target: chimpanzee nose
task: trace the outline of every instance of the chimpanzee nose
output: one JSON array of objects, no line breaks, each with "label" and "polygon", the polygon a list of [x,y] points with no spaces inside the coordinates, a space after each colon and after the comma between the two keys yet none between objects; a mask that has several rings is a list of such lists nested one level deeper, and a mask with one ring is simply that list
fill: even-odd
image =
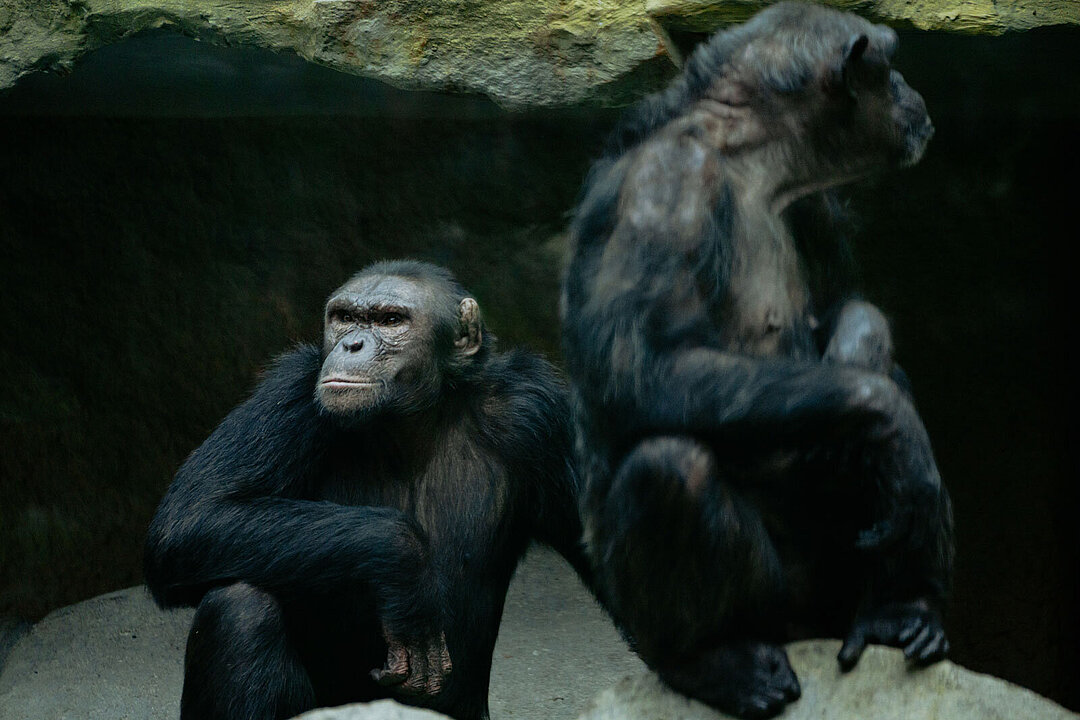
[{"label": "chimpanzee nose", "polygon": [[362,338],[351,340],[344,340],[344,349],[349,352],[356,352],[362,350],[364,346],[364,342]]}]

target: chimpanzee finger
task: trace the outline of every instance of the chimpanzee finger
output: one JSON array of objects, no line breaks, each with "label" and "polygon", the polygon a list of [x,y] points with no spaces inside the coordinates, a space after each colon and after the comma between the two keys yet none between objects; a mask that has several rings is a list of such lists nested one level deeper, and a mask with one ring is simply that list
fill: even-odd
[{"label": "chimpanzee finger", "polygon": [[453,665],[448,648],[445,641],[445,635],[442,635],[442,641],[440,647],[441,651],[439,661],[439,667],[441,667],[444,675],[449,675],[453,670]]},{"label": "chimpanzee finger", "polygon": [[855,631],[846,638],[837,656],[842,671],[847,672],[855,667],[867,645],[867,639],[864,633],[860,631]]},{"label": "chimpanzee finger", "polygon": [[910,640],[925,626],[925,620],[919,616],[910,618],[906,621],[897,636],[897,640],[901,645],[906,646],[910,644]]},{"label": "chimpanzee finger", "polygon": [[395,643],[388,648],[386,661],[383,668],[372,670],[370,674],[375,681],[382,686],[390,686],[402,683],[408,677],[410,669],[409,656],[407,650],[402,646]]},{"label": "chimpanzee finger", "polygon": [[949,644],[944,632],[939,630],[929,640],[914,657],[916,664],[921,665],[928,665],[943,659],[947,656],[949,649]]},{"label": "chimpanzee finger", "polygon": [[442,648],[435,646],[430,646],[427,652],[426,678],[425,691],[427,694],[434,695],[441,691],[445,674],[444,668],[442,662]]},{"label": "chimpanzee finger", "polygon": [[401,684],[407,678],[407,673],[403,674],[388,670],[384,669],[374,669],[370,671],[370,675],[375,682],[381,686],[385,687],[389,687]]},{"label": "chimpanzee finger", "polygon": [[453,664],[448,649],[444,646],[442,649],[440,660],[440,666],[442,669],[444,675],[450,675],[453,671]]},{"label": "chimpanzee finger", "polygon": [[911,659],[919,655],[924,645],[928,643],[932,638],[932,629],[928,626],[924,625],[916,635],[912,638],[910,642],[905,643],[904,650],[904,654],[906,658]]},{"label": "chimpanzee finger", "polygon": [[741,709],[742,715],[753,720],[760,718],[771,718],[780,712],[786,704],[783,693],[773,690],[765,690],[752,697]]},{"label": "chimpanzee finger", "polygon": [[413,672],[406,681],[397,688],[398,692],[405,695],[419,695],[425,693],[427,687],[429,675],[425,672]]},{"label": "chimpanzee finger", "polygon": [[432,696],[441,692],[443,688],[443,676],[437,673],[430,673],[427,678],[427,682],[425,688],[425,694]]}]

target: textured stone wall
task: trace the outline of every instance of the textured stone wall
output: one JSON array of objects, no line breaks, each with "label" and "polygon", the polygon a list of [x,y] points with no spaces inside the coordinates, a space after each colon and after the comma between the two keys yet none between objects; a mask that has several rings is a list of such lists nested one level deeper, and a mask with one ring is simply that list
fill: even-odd
[{"label": "textured stone wall", "polygon": [[[766,3],[755,0],[359,0],[6,0],[0,3],[0,89],[11,86],[22,74],[41,69],[65,69],[87,52],[137,32],[164,26],[213,43],[254,46],[293,53],[333,68],[386,81],[399,87],[485,94],[506,107],[620,104],[658,85],[679,63],[679,52],[668,36],[668,29],[706,32],[743,20]],[[1080,22],[1077,0],[833,0],[828,4],[900,27],[990,34]]]}]

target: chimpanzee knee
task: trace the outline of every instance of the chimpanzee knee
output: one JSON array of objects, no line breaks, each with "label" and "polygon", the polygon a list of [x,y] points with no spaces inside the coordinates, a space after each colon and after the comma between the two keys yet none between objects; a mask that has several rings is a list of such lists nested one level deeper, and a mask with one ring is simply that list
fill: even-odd
[{"label": "chimpanzee knee", "polygon": [[752,607],[763,607],[779,594],[780,564],[757,511],[719,476],[715,453],[693,439],[682,437],[654,437],[640,442],[619,464],[599,519],[598,578],[605,596],[610,597],[614,613],[635,638],[640,653],[649,660],[686,653],[702,638],[729,635],[754,613]]},{"label": "chimpanzee knee", "polygon": [[272,720],[288,718],[314,707],[314,694],[309,679],[294,650],[288,643],[281,606],[271,594],[244,583],[237,583],[209,591],[198,606],[189,635],[185,660],[185,678],[181,703],[181,719],[186,720],[214,720],[219,719]]},{"label": "chimpanzee knee", "polygon": [[880,310],[868,302],[855,300],[845,303],[836,316],[823,357],[828,362],[851,364],[885,374],[891,374],[893,367],[893,343],[888,321]]},{"label": "chimpanzee knee", "polygon": [[665,494],[669,496],[672,502],[681,503],[700,499],[712,483],[716,481],[716,463],[713,451],[690,438],[669,436],[649,438],[638,443],[620,463],[612,489],[612,495],[627,493]]}]

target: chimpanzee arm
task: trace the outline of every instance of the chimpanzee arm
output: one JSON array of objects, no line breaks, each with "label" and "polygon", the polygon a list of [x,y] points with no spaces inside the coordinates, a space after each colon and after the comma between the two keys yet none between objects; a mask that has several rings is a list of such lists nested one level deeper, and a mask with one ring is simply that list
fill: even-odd
[{"label": "chimpanzee arm", "polygon": [[488,403],[493,410],[487,419],[488,438],[506,460],[512,476],[528,483],[523,495],[525,520],[531,538],[554,549],[568,561],[587,585],[591,582],[591,570],[584,552],[578,502],[580,491],[579,477],[571,461],[570,409],[564,382],[550,364],[535,354],[513,351],[504,354],[490,365],[491,377],[486,381],[491,392],[500,399],[498,403]]},{"label": "chimpanzee arm", "polygon": [[235,409],[182,466],[151,523],[146,545],[145,578],[157,602],[164,606],[196,603],[207,588],[240,580],[269,591],[283,599],[346,587],[372,587],[387,619],[412,622],[430,615],[434,602],[416,589],[438,587],[430,580],[424,540],[417,527],[398,510],[378,507],[354,507],[303,499],[307,486],[321,469],[324,451],[334,431],[318,414],[312,394],[320,364],[318,349],[305,346],[281,358],[249,399]]},{"label": "chimpanzee arm", "polygon": [[610,427],[631,439],[642,434],[741,431],[808,437],[826,433],[883,438],[899,432],[911,435],[915,445],[929,447],[921,423],[893,379],[862,367],[780,357],[758,358],[727,351],[714,317],[724,303],[738,234],[763,231],[739,226],[733,191],[717,178],[725,173],[718,156],[689,135],[675,135],[650,143],[638,153],[609,166],[599,166],[572,228],[577,246],[564,297],[564,336],[571,368],[595,418],[610,418]]},{"label": "chimpanzee arm", "polygon": [[796,202],[783,215],[789,225],[800,255],[807,269],[806,277],[816,307],[825,309],[818,317],[820,324],[814,332],[824,362],[854,365],[890,376],[907,395],[911,396],[910,382],[905,372],[895,361],[891,328],[883,312],[862,297],[858,291],[858,272],[848,240],[854,229],[835,194],[831,192],[815,193]]},{"label": "chimpanzee arm", "polygon": [[859,368],[783,359],[756,359],[708,348],[656,352],[655,376],[640,384],[633,411],[650,431],[676,431],[679,427],[706,432],[724,429],[749,432],[764,430],[781,435],[827,433],[831,432],[862,433],[869,439],[885,437],[895,431],[894,423],[906,402],[895,383],[886,376]]},{"label": "chimpanzee arm", "polygon": [[883,374],[854,365],[777,357],[756,358],[722,349],[690,268],[662,267],[630,260],[624,266],[628,271],[637,263],[649,274],[612,280],[620,274],[617,270],[596,283],[595,292],[609,295],[571,308],[564,329],[570,363],[594,417],[611,417],[611,427],[631,438],[645,434],[732,431],[766,431],[771,434],[808,436],[833,432],[881,438],[893,432],[910,403],[893,380]]},{"label": "chimpanzee arm", "polygon": [[567,459],[559,473],[559,477],[541,489],[542,494],[537,503],[538,512],[535,517],[535,536],[538,541],[551,547],[570,563],[581,580],[587,587],[592,588],[593,573],[585,552],[578,500],[580,489],[579,477],[572,464]]}]

